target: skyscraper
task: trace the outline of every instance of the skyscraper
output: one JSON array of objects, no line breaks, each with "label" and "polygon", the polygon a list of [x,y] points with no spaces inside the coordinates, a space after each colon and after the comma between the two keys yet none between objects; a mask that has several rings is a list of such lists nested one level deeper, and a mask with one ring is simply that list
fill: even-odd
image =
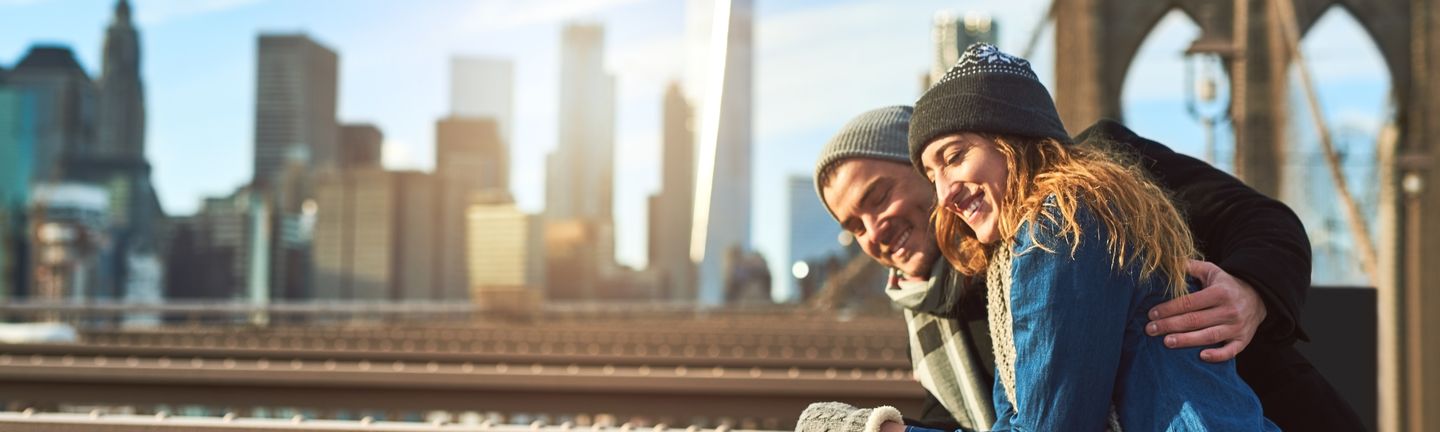
[{"label": "skyscraper", "polygon": [[269,201],[266,196],[247,184],[225,196],[205,198],[199,210],[193,216],[172,218],[165,282],[166,298],[244,300],[260,305],[271,299],[272,255],[276,228]]},{"label": "skyscraper", "polygon": [[382,167],[383,135],[379,129],[370,124],[347,124],[340,127],[340,138],[338,150],[341,170],[350,170],[368,168],[378,169]]},{"label": "skyscraper", "polygon": [[434,238],[434,225],[430,223],[434,212],[433,177],[423,173],[385,171],[375,167],[322,173],[315,186],[317,211],[312,253],[315,299],[374,301],[433,299],[432,248],[429,241]]},{"label": "skyscraper", "polygon": [[454,117],[467,118],[491,118],[497,123],[501,140],[508,145],[512,142],[512,120],[514,83],[512,62],[505,59],[465,56],[458,56],[451,59],[450,80],[450,115]]},{"label": "skyscraper", "polygon": [[700,111],[699,155],[696,182],[694,224],[692,232],[691,257],[699,265],[699,299],[702,304],[713,305],[724,301],[727,277],[723,260],[729,249],[749,250],[750,241],[751,177],[752,51],[752,0],[717,0],[713,25],[713,39],[704,98]]},{"label": "skyscraper", "polygon": [[565,285],[560,291],[576,293],[577,299],[593,299],[598,293],[597,287],[614,272],[613,195],[615,79],[604,70],[604,30],[599,24],[570,24],[565,27],[562,34],[559,131],[559,145],[548,157],[546,218],[559,232],[547,235],[547,239],[569,239],[584,244],[572,244],[561,258],[559,248],[547,247],[552,259],[548,265],[552,269],[566,268],[567,276],[555,275],[546,279],[552,286]]},{"label": "skyscraper", "polygon": [[510,202],[508,184],[508,153],[501,138],[497,121],[491,118],[467,118],[451,117],[438,121],[436,127],[436,158],[435,162],[439,202],[436,214],[436,226],[441,227],[434,242],[437,248],[435,273],[444,299],[465,299],[470,289],[466,243],[467,233],[466,211],[478,194],[504,202]]},{"label": "skyscraper", "polygon": [[816,196],[812,177],[808,175],[794,175],[788,181],[789,203],[789,224],[788,259],[785,263],[785,267],[777,270],[781,275],[781,288],[789,298],[799,298],[799,292],[795,289],[797,274],[793,269],[799,268],[805,273],[818,272],[829,258],[844,250],[838,240],[841,233],[839,225],[833,222],[833,218]]},{"label": "skyscraper", "polygon": [[113,258],[113,249],[107,235],[108,219],[111,198],[108,192],[99,186],[79,182],[36,183],[32,195],[29,237],[34,239],[31,261],[34,265],[32,298],[53,301],[84,301],[110,298],[105,285],[113,280],[113,268],[106,263]]},{"label": "skyscraper", "polygon": [[6,85],[4,69],[0,69],[0,300],[16,297],[26,292],[26,254],[24,206],[27,201],[34,162],[34,152],[35,124],[33,120],[36,111],[33,94]]},{"label": "skyscraper", "polygon": [[691,126],[692,112],[678,83],[671,83],[665,92],[663,104],[661,190],[651,201],[649,264],[660,273],[659,297],[668,300],[696,301],[695,267],[689,256],[691,229],[693,220],[695,163],[694,134]]},{"label": "skyscraper", "polygon": [[613,216],[614,119],[615,95],[615,79],[604,70],[604,30],[599,24],[572,24],[565,27],[562,41],[559,128],[559,146],[551,156],[553,164],[549,180],[554,183],[547,192],[547,217],[554,219],[580,218],[610,221]]},{"label": "skyscraper", "polygon": [[114,195],[111,204],[111,235],[115,242],[117,289],[127,300],[147,302],[159,301],[162,291],[158,236],[164,220],[158,197],[150,178],[150,167],[145,155],[145,106],[144,89],[140,75],[141,52],[138,32],[132,24],[131,8],[127,0],[120,0],[115,5],[112,20],[106,35],[99,87],[96,132],[92,146],[84,150],[69,152],[66,163],[66,178],[105,186]]},{"label": "skyscraper", "polygon": [[138,33],[131,21],[131,9],[127,0],[120,0],[115,7],[114,15],[105,39],[103,65],[99,81],[100,95],[98,133],[94,155],[135,159],[144,159],[145,111],[144,87],[139,73],[141,56]]},{"label": "skyscraper", "polygon": [[[104,232],[110,243],[95,259],[95,280],[88,282],[87,296],[106,299],[129,298],[155,299],[160,295],[159,276],[155,268],[158,249],[155,237],[162,212],[149,178],[150,168],[143,155],[143,109],[138,80],[138,51],[135,31],[130,27],[128,3],[117,4],[112,30],[107,39],[104,70],[111,85],[121,90],[107,92],[90,79],[68,47],[34,46],[15,69],[6,75],[6,86],[16,92],[27,107],[18,126],[32,150],[22,157],[32,161],[31,184],[57,184],[98,185],[108,192]],[[48,207],[47,197],[32,195],[26,197],[42,208]],[[112,115],[102,126],[100,113],[116,113],[122,111],[135,111],[129,115]]]},{"label": "skyscraper", "polygon": [[0,211],[22,208],[26,200],[35,162],[35,99],[32,94],[16,88],[6,86],[4,78],[0,76]]},{"label": "skyscraper", "polygon": [[473,190],[508,190],[508,152],[500,131],[499,122],[492,118],[472,118],[450,117],[438,121],[436,127],[436,149],[434,162],[437,174],[443,177],[452,178]]},{"label": "skyscraper", "polygon": [[267,277],[252,279],[251,298],[258,302],[268,301],[270,297],[298,300],[311,296],[310,252],[311,241],[308,220],[314,216],[305,210],[313,195],[313,178],[316,174],[332,172],[340,166],[338,150],[339,128],[336,118],[338,71],[338,54],[303,34],[261,34],[257,42],[254,173],[252,185],[265,201],[258,209],[265,219],[255,232],[265,237],[257,240],[266,247],[251,249],[257,254],[265,254],[264,265],[251,269]]},{"label": "skyscraper", "polygon": [[496,303],[506,303],[518,298],[527,303],[532,299],[538,299],[545,284],[544,222],[540,217],[523,213],[513,203],[477,204],[467,208],[467,253],[469,264],[471,298],[483,307],[497,306]]},{"label": "skyscraper", "polygon": [[258,41],[255,120],[254,183],[262,186],[274,184],[288,157],[304,157],[311,169],[328,169],[337,166],[336,150],[338,130],[336,115],[338,72],[338,55],[305,35],[262,34]]},{"label": "skyscraper", "polygon": [[987,14],[972,11],[960,16],[951,11],[940,11],[935,14],[932,32],[932,36],[935,46],[935,56],[929,72],[923,83],[922,93],[936,82],[959,60],[961,52],[971,44],[982,42],[994,44],[997,42],[998,24]]},{"label": "skyscraper", "polygon": [[76,59],[70,48],[61,46],[38,45],[32,47],[13,70],[6,75],[6,87],[33,97],[33,110],[28,121],[33,126],[33,181],[59,181],[64,170],[63,161],[68,154],[83,154],[93,146],[97,89]]}]

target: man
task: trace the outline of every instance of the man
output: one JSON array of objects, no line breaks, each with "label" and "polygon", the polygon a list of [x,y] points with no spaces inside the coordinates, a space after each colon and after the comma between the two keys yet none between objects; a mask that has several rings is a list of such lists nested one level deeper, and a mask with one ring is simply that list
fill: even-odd
[{"label": "man", "polygon": [[[1309,284],[1310,262],[1308,238],[1292,210],[1215,168],[1139,136],[1114,121],[1100,121],[1075,138],[1076,143],[1102,137],[1132,149],[1148,172],[1174,194],[1178,206],[1186,212],[1201,253],[1211,262],[1192,262],[1188,269],[1204,289],[1156,307],[1146,331],[1172,348],[1223,345],[1202,351],[1202,360],[1218,362],[1236,358],[1238,371],[1261,399],[1267,417],[1285,430],[1363,430],[1362,422],[1318,373],[1291,345],[1295,340],[1308,338],[1298,326],[1300,307]],[[893,271],[885,293],[904,308],[911,340],[911,356],[917,378],[929,393],[923,412],[903,420],[908,425],[942,429],[984,430],[995,422],[991,399],[993,362],[984,307],[983,281],[963,281],[940,256],[929,219],[934,202],[933,187],[912,168],[907,140],[912,108],[899,105],[867,112],[848,123],[822,150],[814,179],[820,199],[846,230],[852,233],[865,253]],[[894,408],[860,409],[833,403],[812,405],[802,416],[797,430],[896,430],[901,416]]]}]

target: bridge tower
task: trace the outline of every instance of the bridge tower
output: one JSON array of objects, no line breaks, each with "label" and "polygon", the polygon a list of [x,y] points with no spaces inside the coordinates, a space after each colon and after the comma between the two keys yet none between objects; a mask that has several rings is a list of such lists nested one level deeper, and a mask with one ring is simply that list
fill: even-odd
[{"label": "bridge tower", "polygon": [[1365,29],[1381,53],[1389,70],[1396,110],[1393,122],[1398,133],[1392,148],[1377,149],[1381,160],[1381,201],[1378,242],[1380,268],[1377,277],[1379,345],[1378,424],[1382,431],[1440,430],[1440,315],[1432,312],[1440,309],[1440,173],[1436,173],[1436,154],[1440,147],[1440,83],[1426,82],[1440,74],[1440,5],[1431,0],[1055,0],[1056,102],[1060,114],[1073,133],[1101,118],[1124,119],[1120,99],[1126,73],[1142,42],[1164,15],[1178,8],[1200,26],[1203,40],[1226,42],[1222,51],[1232,88],[1229,120],[1234,127],[1236,175],[1263,193],[1277,197],[1285,180],[1281,175],[1288,138],[1284,128],[1291,109],[1287,103],[1291,54],[1283,38],[1272,1],[1292,1],[1301,38],[1330,7],[1342,7]]}]

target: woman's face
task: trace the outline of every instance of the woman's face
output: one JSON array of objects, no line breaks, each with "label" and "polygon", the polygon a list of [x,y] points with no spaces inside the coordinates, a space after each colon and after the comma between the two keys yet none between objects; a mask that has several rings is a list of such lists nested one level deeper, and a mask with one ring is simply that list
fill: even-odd
[{"label": "woman's face", "polygon": [[981,243],[990,244],[1000,239],[998,224],[999,204],[1006,191],[1006,180],[1009,174],[1006,157],[999,151],[995,142],[977,134],[965,132],[941,137],[928,144],[921,156],[926,175],[935,186],[938,207],[955,215],[972,230]]}]

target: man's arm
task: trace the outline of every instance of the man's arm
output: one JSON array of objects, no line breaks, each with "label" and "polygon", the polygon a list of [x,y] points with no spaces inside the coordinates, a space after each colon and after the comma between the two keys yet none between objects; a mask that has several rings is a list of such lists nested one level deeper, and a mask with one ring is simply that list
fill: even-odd
[{"label": "man's arm", "polygon": [[[1140,137],[1116,122],[1103,120],[1080,134],[1079,140],[1103,137],[1136,151],[1144,166],[1161,185],[1173,193],[1177,204],[1186,215],[1199,248],[1206,260],[1213,262],[1228,276],[1232,276],[1255,291],[1264,302],[1266,314],[1256,333],[1261,340],[1277,344],[1288,344],[1297,339],[1309,340],[1299,325],[1300,309],[1310,284],[1310,245],[1302,224],[1288,206],[1256,191],[1237,179],[1199,160],[1175,152],[1159,143]],[[1179,328],[1184,320],[1205,321],[1200,316],[1186,317],[1203,311],[1193,310],[1203,305],[1162,304],[1161,319],[1180,310],[1184,315],[1156,322],[1166,327]],[[1196,345],[1218,342],[1192,339]],[[1218,331],[1210,331],[1203,335],[1213,337]]]}]

